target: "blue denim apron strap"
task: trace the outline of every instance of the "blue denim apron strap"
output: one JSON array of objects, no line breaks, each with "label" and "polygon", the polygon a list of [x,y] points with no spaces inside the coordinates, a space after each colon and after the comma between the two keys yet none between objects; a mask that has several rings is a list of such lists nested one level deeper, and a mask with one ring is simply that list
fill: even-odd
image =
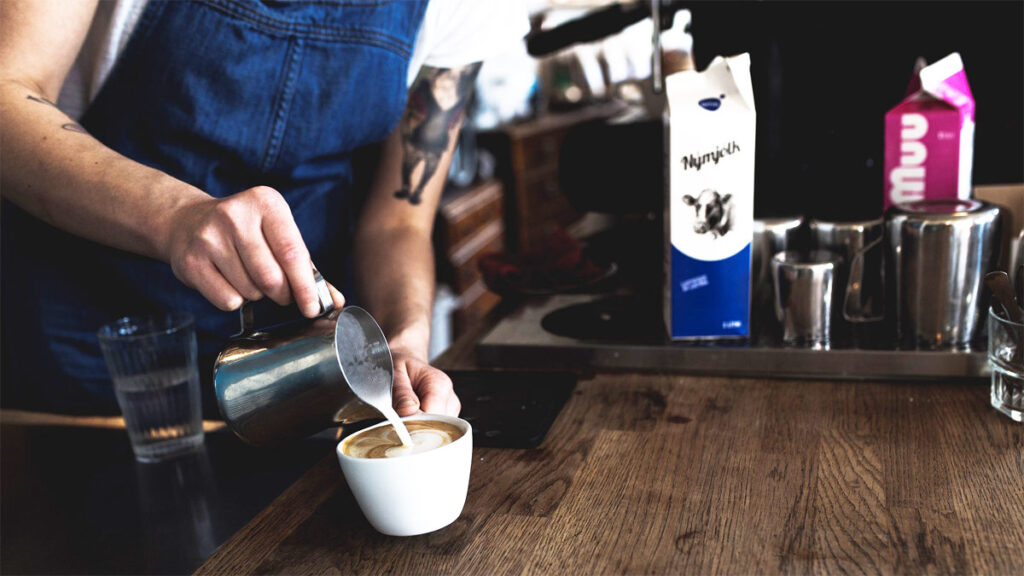
[{"label": "blue denim apron strap", "polygon": [[[406,102],[408,65],[428,0],[352,0],[264,3],[253,0],[204,0],[196,2],[150,0],[123,54],[80,123],[101,142],[128,157],[161,170],[220,198],[260,184],[279,189],[289,204],[315,262],[329,280],[344,287],[350,238],[355,216],[351,156],[356,149],[385,139],[398,124]],[[43,368],[35,377],[38,386],[52,386],[51,394],[71,398],[70,388],[79,383],[100,390],[108,378],[94,333],[100,324],[123,314],[148,310],[185,309],[196,315],[202,377],[208,382],[215,356],[238,327],[237,314],[218,311],[197,292],[178,282],[168,265],[81,241],[35,223],[27,223],[55,253],[74,253],[74,275],[40,258],[18,258],[19,270],[4,270],[28,279],[16,297],[31,299],[32,315],[10,320],[37,323],[32,339],[4,351],[10,355],[30,348]],[[76,313],[70,316],[64,302],[73,302]],[[4,330],[8,336],[8,310],[5,305]]]}]

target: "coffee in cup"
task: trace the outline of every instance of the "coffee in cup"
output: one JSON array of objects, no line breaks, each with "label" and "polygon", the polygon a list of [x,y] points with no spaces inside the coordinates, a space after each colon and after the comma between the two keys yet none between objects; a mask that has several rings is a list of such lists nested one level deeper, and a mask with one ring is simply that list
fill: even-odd
[{"label": "coffee in cup", "polygon": [[421,534],[437,530],[454,522],[461,513],[467,497],[472,459],[472,427],[466,420],[437,414],[418,414],[400,419],[413,437],[413,447],[403,447],[393,426],[386,421],[353,434],[339,443],[336,451],[343,475],[365,517],[374,528],[383,534],[401,536]]},{"label": "coffee in cup", "polygon": [[449,444],[461,437],[464,433],[459,427],[447,422],[436,420],[415,420],[404,423],[413,441],[412,447],[403,445],[394,426],[389,425],[371,428],[348,437],[342,443],[341,449],[344,454],[357,458],[396,458],[424,452]]}]

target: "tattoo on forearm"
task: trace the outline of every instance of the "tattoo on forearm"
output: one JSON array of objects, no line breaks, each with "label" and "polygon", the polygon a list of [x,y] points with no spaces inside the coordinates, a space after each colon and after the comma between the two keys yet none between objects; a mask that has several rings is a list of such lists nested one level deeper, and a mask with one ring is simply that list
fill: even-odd
[{"label": "tattoo on forearm", "polygon": [[[61,127],[65,130],[86,134],[88,133],[80,124],[73,122],[63,123]],[[35,102],[45,104],[57,109],[59,109],[56,103],[44,97],[37,96],[29,94],[27,99]]]},{"label": "tattoo on forearm", "polygon": [[476,63],[468,66],[451,69],[424,67],[410,90],[409,100],[402,124],[403,163],[402,168],[402,188],[394,193],[395,198],[406,199],[413,205],[419,205],[424,188],[437,170],[443,156],[462,123],[480,65]]}]

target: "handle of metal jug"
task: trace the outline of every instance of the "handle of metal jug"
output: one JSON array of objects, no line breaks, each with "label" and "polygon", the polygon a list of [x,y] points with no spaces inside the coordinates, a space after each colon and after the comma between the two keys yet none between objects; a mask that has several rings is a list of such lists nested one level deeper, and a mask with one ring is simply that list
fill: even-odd
[{"label": "handle of metal jug", "polygon": [[863,293],[863,288],[865,280],[864,273],[864,264],[867,253],[873,249],[879,248],[885,236],[881,236],[869,243],[855,253],[850,266],[846,289],[844,294],[843,317],[850,322],[876,322],[884,319],[884,309],[881,304],[876,304],[876,309],[869,313],[865,311],[867,307]]},{"label": "handle of metal jug", "polygon": [[[334,310],[334,301],[327,282],[319,271],[314,267],[313,272],[317,296],[320,307],[319,317],[329,313]],[[254,326],[253,301],[246,300],[240,308],[240,320],[241,328],[239,336],[249,334],[255,331]]]}]

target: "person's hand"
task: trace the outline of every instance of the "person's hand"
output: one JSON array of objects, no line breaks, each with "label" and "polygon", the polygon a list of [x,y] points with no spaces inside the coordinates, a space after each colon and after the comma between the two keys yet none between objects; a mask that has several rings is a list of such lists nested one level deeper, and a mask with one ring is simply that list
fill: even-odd
[{"label": "person's hand", "polygon": [[394,365],[393,401],[396,412],[402,417],[416,414],[419,409],[427,413],[457,416],[461,409],[461,403],[454,391],[452,381],[447,374],[412,355],[399,350],[392,349]]},{"label": "person's hand", "polygon": [[[304,316],[313,317],[320,313],[310,256],[287,203],[277,190],[259,185],[225,198],[214,198],[189,204],[177,210],[172,219],[165,255],[175,274],[184,284],[197,290],[218,308],[227,311],[238,309],[245,300],[260,300],[264,295],[280,305],[288,305],[294,301]],[[331,291],[338,309],[344,305],[344,297],[332,287]]]}]

